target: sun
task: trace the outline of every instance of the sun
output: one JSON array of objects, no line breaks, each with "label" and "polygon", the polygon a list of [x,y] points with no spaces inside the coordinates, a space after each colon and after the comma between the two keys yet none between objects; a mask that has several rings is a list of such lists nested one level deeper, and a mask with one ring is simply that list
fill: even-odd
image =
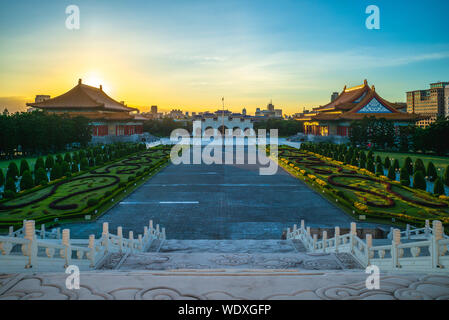
[{"label": "sun", "polygon": [[99,88],[100,86],[101,85],[104,92],[108,94],[112,93],[111,92],[111,88],[108,83],[104,80],[104,78],[99,75],[100,74],[94,72],[90,72],[83,78],[82,79],[83,83],[94,87]]}]

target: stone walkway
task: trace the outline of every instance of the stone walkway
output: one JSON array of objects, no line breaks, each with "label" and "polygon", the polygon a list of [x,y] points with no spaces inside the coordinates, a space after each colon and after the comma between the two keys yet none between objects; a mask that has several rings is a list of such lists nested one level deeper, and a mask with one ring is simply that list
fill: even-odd
[{"label": "stone walkway", "polygon": [[366,275],[363,271],[354,271],[307,273],[288,271],[253,270],[249,273],[242,270],[234,270],[216,271],[212,270],[191,272],[178,270],[170,272],[146,272],[142,271],[130,272],[90,272],[82,273],[80,278],[81,288],[77,290],[69,290],[65,288],[66,273],[55,273],[32,275],[0,275],[0,300],[19,299],[134,299],[138,300],[157,299],[285,299],[333,299],[337,300],[358,299],[417,299],[449,299],[449,275],[388,274],[382,274],[380,282],[380,290],[368,290],[365,285]]}]

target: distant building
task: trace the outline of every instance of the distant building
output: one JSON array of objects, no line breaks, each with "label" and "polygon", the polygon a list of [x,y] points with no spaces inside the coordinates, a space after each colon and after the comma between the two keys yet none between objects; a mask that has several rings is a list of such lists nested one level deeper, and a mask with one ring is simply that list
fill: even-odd
[{"label": "distant building", "polygon": [[[52,97],[49,95],[36,95],[35,98],[35,103],[39,103],[49,99]],[[32,107],[31,107],[27,109],[27,112],[31,112],[37,110],[36,108]]]},{"label": "distant building", "polygon": [[195,116],[193,120],[197,120],[202,121],[202,131],[203,135],[207,129],[213,129],[213,134],[216,134],[218,131],[222,133],[228,129],[234,131],[240,129],[241,134],[253,129],[253,117],[245,115],[238,113],[233,113],[228,110],[219,110],[213,113],[207,112],[203,112]]},{"label": "distant building", "polygon": [[246,115],[247,113],[247,112],[246,108],[243,108],[242,111],[242,115]]},{"label": "distant building", "polygon": [[256,109],[255,117],[257,118],[261,118],[259,120],[263,118],[282,118],[282,109],[275,109],[275,108],[271,101],[270,102],[267,106],[267,109],[263,110],[262,110],[259,108]]},{"label": "distant building", "polygon": [[403,112],[398,110],[396,105],[382,98],[376,91],[374,86],[369,87],[366,79],[363,84],[355,87],[349,88],[345,86],[343,90],[335,100],[325,105],[313,109],[313,111],[296,120],[303,121],[305,134],[324,136],[333,135],[347,137],[349,134],[352,121],[361,120],[366,117],[380,119],[385,119],[392,122],[395,128],[413,123],[422,118],[420,115]]},{"label": "distant building", "polygon": [[416,122],[417,125],[421,127],[425,127],[435,121],[437,117],[444,117],[448,115],[448,109],[446,105],[447,101],[445,97],[446,88],[449,84],[449,82],[439,82],[430,84],[430,89],[410,91],[406,93],[407,97],[407,113],[418,113],[426,116],[426,119],[422,119]]},{"label": "distant building", "polygon": [[333,92],[331,96],[331,102],[335,101],[339,95],[339,93],[337,92]]},{"label": "distant building", "polygon": [[444,97],[445,104],[444,102],[445,117],[449,117],[449,85],[446,85],[444,90],[444,94],[445,98]]},{"label": "distant building", "polygon": [[143,122],[148,119],[132,112],[138,112],[138,109],[129,107],[109,97],[103,90],[101,85],[97,88],[83,84],[80,78],[78,84],[67,92],[54,98],[42,99],[40,95],[38,102],[31,103],[27,103],[27,106],[40,109],[49,113],[60,114],[65,114],[71,117],[82,116],[88,118],[90,121],[93,136],[125,136],[143,133]]},{"label": "distant building", "polygon": [[183,114],[182,110],[178,109],[172,109],[168,115],[170,118],[175,119],[183,119],[184,117],[184,112]]},{"label": "distant building", "polygon": [[151,113],[153,114],[157,114],[158,113],[158,109],[157,105],[152,105],[151,108]]}]

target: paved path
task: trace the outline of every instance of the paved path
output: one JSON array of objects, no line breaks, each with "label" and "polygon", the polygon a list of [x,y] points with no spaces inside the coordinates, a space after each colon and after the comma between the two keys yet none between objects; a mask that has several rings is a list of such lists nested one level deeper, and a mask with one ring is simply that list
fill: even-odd
[{"label": "paved path", "polygon": [[65,284],[67,275],[63,273],[56,273],[33,275],[0,275],[0,300],[17,299],[135,299],[139,300],[160,299],[267,299],[333,299],[337,300],[360,299],[417,299],[449,299],[449,275],[394,274],[382,274],[380,280],[380,288],[376,290],[368,290],[365,285],[366,275],[363,271],[325,272],[306,273],[288,271],[282,272],[265,270],[248,272],[235,270],[182,272],[178,270],[171,272],[140,271],[130,272],[89,272],[80,274],[80,290],[67,290]]},{"label": "paved path", "polygon": [[338,208],[307,187],[304,183],[290,175],[280,168],[275,175],[259,175],[259,165],[175,165],[171,164],[151,179],[96,222],[69,226],[74,236],[87,238],[90,233],[100,235],[102,222],[106,221],[110,223],[110,230],[114,230],[119,226],[123,226],[125,234],[132,229],[135,234],[143,232],[142,228],[151,219],[165,227],[168,239],[280,239],[283,229],[299,223],[302,217],[309,226],[333,227],[337,225],[350,227],[351,218]]}]

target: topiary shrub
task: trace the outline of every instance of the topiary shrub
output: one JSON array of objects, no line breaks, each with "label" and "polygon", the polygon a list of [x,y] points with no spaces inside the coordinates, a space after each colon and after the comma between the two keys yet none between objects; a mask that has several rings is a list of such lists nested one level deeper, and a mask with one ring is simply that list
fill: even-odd
[{"label": "topiary shrub", "polygon": [[120,182],[118,186],[120,187],[118,188],[124,188],[126,186],[126,182]]},{"label": "topiary shrub", "polygon": [[445,169],[443,176],[443,183],[448,186],[449,186],[449,164]]},{"label": "topiary shrub", "polygon": [[405,164],[404,165],[400,170],[400,183],[405,186],[410,186],[410,178],[408,169]]},{"label": "topiary shrub", "polygon": [[426,174],[431,182],[435,181],[438,177],[437,171],[433,163],[431,162],[429,162],[427,166]]},{"label": "topiary shrub", "polygon": [[25,171],[30,171],[30,168],[28,162],[24,159],[22,159],[20,165],[20,176],[22,176],[23,175]]},{"label": "topiary shrub", "polygon": [[62,161],[61,164],[61,171],[65,177],[66,175],[66,173],[71,171],[70,168],[70,166],[68,162],[64,161]]},{"label": "topiary shrub", "polygon": [[61,164],[63,160],[63,158],[61,154],[58,154],[56,157],[56,162]]},{"label": "topiary shrub", "polygon": [[396,174],[393,166],[390,166],[388,170],[388,172],[387,177],[392,180],[395,180],[396,178]]},{"label": "topiary shrub", "polygon": [[10,177],[14,179],[14,181],[18,179],[17,178],[19,175],[19,171],[17,166],[15,162],[10,162],[8,166],[8,167],[6,175],[6,181]]},{"label": "topiary shrub", "polygon": [[45,166],[44,161],[42,157],[39,157],[36,161],[34,165],[34,172],[35,172],[40,168],[46,169],[45,168]]},{"label": "topiary shrub", "polygon": [[12,177],[8,177],[6,180],[5,186],[4,188],[4,192],[10,191],[14,193],[15,194],[17,192],[16,187],[15,181]]},{"label": "topiary shrub", "polygon": [[55,160],[54,162],[54,157],[50,155],[48,156],[47,157],[45,161],[45,168],[49,170],[50,169],[54,166]]},{"label": "topiary shrub", "polygon": [[81,159],[80,166],[80,170],[83,171],[87,170],[89,166],[89,165],[88,161],[86,157],[84,157]]},{"label": "topiary shrub", "polygon": [[422,160],[418,158],[419,159],[416,159],[414,166],[414,172],[416,173],[417,171],[421,171],[423,173],[423,177],[426,173],[426,170]]},{"label": "topiary shrub", "polygon": [[438,176],[436,180],[435,180],[433,192],[434,194],[439,196],[440,195],[444,195],[445,193],[444,184],[441,178],[439,177]]},{"label": "topiary shrub", "polygon": [[381,159],[380,155],[377,155],[376,159],[376,163],[382,163],[382,159]]},{"label": "topiary shrub", "polygon": [[405,160],[404,164],[408,171],[409,175],[412,175],[413,173],[413,165],[412,161],[410,157],[407,157]]},{"label": "topiary shrub", "polygon": [[31,174],[28,170],[24,172],[20,181],[20,190],[22,191],[34,187],[33,179]]},{"label": "topiary shrub", "polygon": [[383,175],[384,173],[382,162],[378,162],[376,168],[376,174]]},{"label": "topiary shrub", "polygon": [[6,199],[11,199],[15,197],[16,193],[10,190],[5,190],[3,194],[3,197]]},{"label": "topiary shrub", "polygon": [[359,167],[362,168],[366,168],[366,160],[362,158],[360,161]]},{"label": "topiary shrub", "polygon": [[368,158],[366,169],[371,172],[374,173],[375,173],[375,169],[374,164],[372,158]]},{"label": "topiary shrub", "polygon": [[39,185],[44,180],[48,182],[48,179],[47,174],[44,168],[40,167],[35,172],[35,185]]},{"label": "topiary shrub", "polygon": [[98,204],[99,203],[99,199],[94,198],[90,198],[89,200],[88,198],[87,205],[87,206],[91,207]]},{"label": "topiary shrub", "polygon": [[72,173],[76,173],[79,172],[78,162],[76,161],[74,161],[71,166],[71,169]]},{"label": "topiary shrub", "polygon": [[4,185],[5,180],[3,172],[3,171],[0,167],[0,187]]},{"label": "topiary shrub", "polygon": [[423,172],[421,170],[417,170],[414,175],[413,178],[413,188],[422,190],[426,190],[426,183]]},{"label": "topiary shrub", "polygon": [[388,156],[386,156],[384,161],[384,165],[385,169],[389,169],[391,165],[391,164],[390,160]]},{"label": "topiary shrub", "polygon": [[393,168],[396,170],[399,170],[400,169],[399,160],[397,159],[395,159],[393,164]]},{"label": "topiary shrub", "polygon": [[53,167],[50,173],[50,180],[52,181],[58,179],[62,177],[62,172],[60,164],[57,162],[56,162]]},{"label": "topiary shrub", "polygon": [[71,153],[66,153],[64,157],[64,161],[68,162],[66,163],[70,163],[72,162],[72,158],[70,154]]}]

